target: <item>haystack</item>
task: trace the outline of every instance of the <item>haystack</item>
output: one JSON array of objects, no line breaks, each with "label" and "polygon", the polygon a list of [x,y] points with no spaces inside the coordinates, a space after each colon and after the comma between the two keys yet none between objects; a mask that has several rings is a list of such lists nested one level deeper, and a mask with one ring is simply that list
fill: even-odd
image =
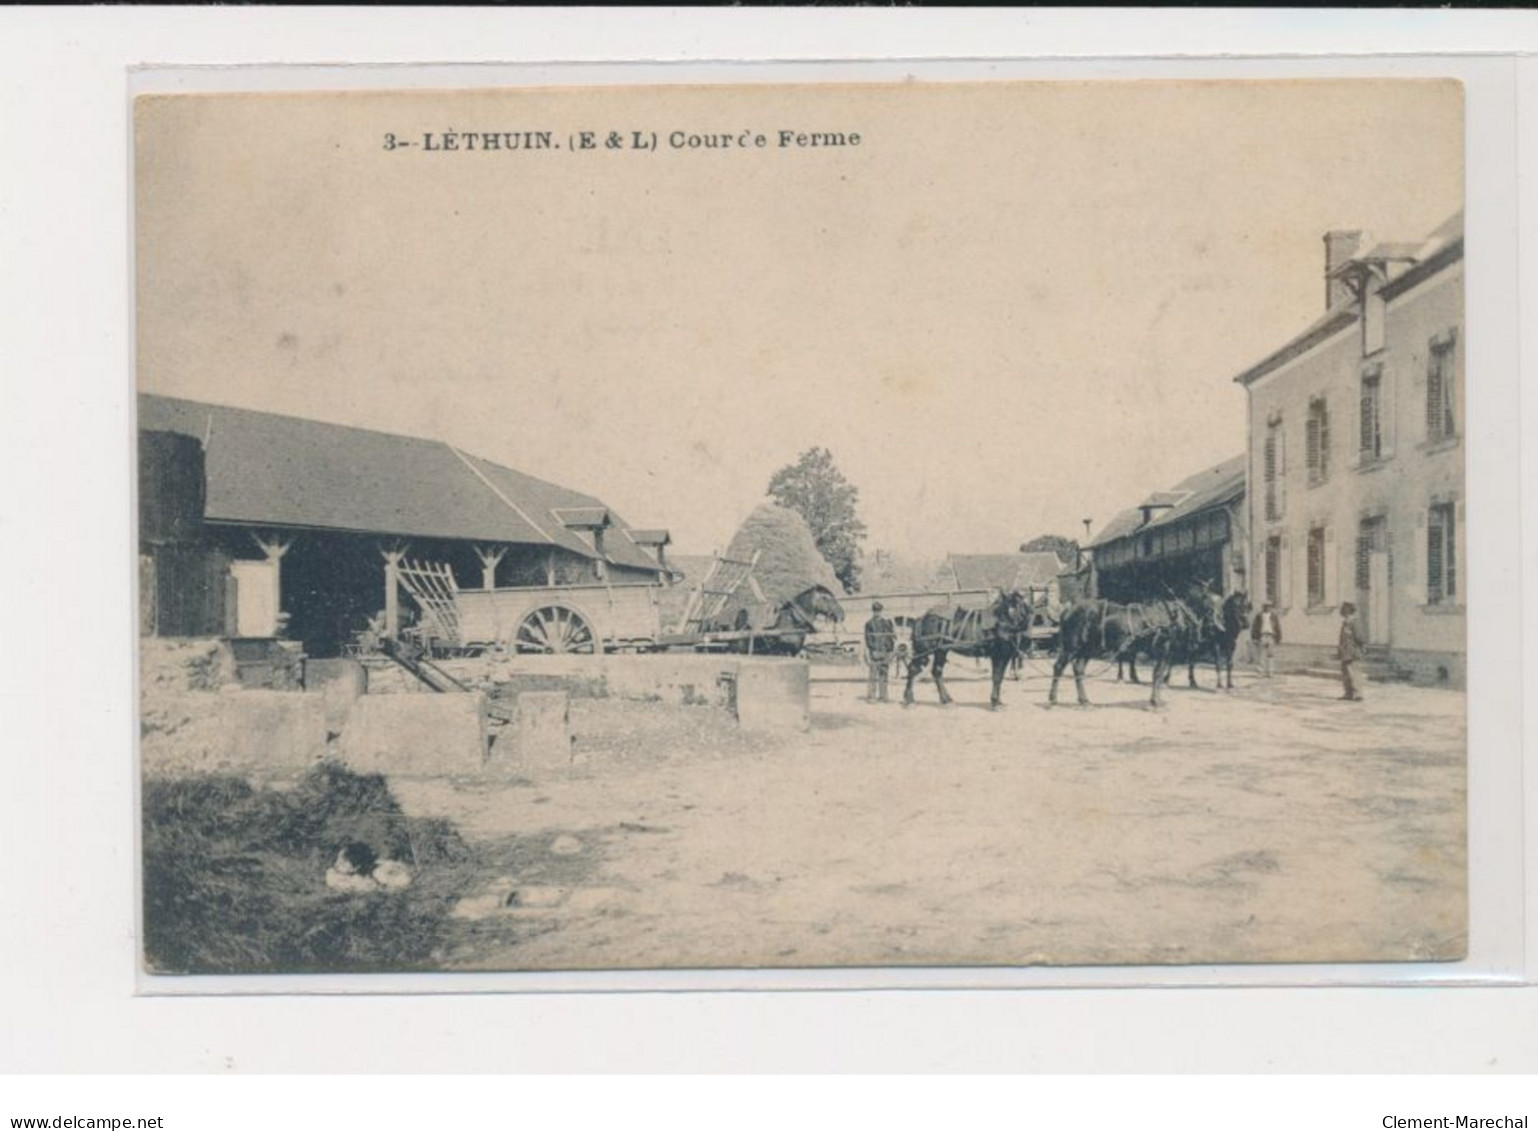
[{"label": "haystack", "polygon": [[[832,598],[842,594],[843,589],[832,567],[818,550],[808,525],[798,513],[767,501],[750,513],[733,538],[727,550],[727,557],[746,560],[757,550],[759,557],[752,574],[768,608],[776,608],[814,589],[822,589]],[[738,609],[759,605],[751,584],[744,583],[723,613],[724,619],[733,620]],[[755,625],[760,617],[752,617]]]}]

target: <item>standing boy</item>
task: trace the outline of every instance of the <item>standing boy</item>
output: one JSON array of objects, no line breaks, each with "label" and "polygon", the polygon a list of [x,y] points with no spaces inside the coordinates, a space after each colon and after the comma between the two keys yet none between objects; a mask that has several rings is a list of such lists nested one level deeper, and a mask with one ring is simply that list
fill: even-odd
[{"label": "standing boy", "polygon": [[867,702],[883,702],[888,701],[888,673],[896,642],[895,624],[882,615],[883,605],[878,601],[872,604],[872,615],[864,627],[865,648],[869,674]]},{"label": "standing boy", "polygon": [[1254,619],[1251,629],[1251,637],[1256,646],[1263,677],[1270,678],[1274,675],[1274,647],[1281,642],[1281,627],[1279,617],[1275,612],[1272,603],[1265,603],[1261,611]]}]

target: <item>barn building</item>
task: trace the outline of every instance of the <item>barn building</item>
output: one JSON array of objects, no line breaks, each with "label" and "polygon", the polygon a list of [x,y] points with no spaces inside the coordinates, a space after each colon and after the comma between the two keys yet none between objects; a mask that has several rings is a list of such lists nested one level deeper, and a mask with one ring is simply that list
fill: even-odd
[{"label": "barn building", "polygon": [[997,554],[949,554],[936,576],[936,588],[952,593],[1017,591],[1032,595],[1033,600],[1055,607],[1061,603],[1061,578],[1071,567],[1050,551]]},{"label": "barn building", "polygon": [[1245,510],[1247,457],[1241,454],[1191,476],[1167,490],[1153,492],[1138,505],[1120,513],[1090,541],[1091,586],[1096,596],[1122,602],[1143,601],[1184,594],[1191,584],[1202,581],[1223,594],[1246,590],[1246,514]]},{"label": "barn building", "polygon": [[141,630],[145,635],[290,638],[313,657],[337,655],[382,611],[384,631],[395,636],[402,623],[400,571],[406,557],[446,564],[460,588],[661,585],[670,583],[666,530],[632,528],[600,500],[474,456],[444,442],[142,393],[138,398]]},{"label": "barn building", "polygon": [[1464,351],[1463,222],[1459,212],[1421,241],[1381,243],[1358,231],[1333,231],[1324,236],[1325,311],[1311,326],[1234,378],[1248,393],[1252,551],[1259,599],[1271,600],[1282,616],[1283,640],[1278,659],[1309,664],[1334,658],[1341,602],[1355,603],[1372,662],[1419,681],[1463,685],[1466,653],[1463,408]]}]

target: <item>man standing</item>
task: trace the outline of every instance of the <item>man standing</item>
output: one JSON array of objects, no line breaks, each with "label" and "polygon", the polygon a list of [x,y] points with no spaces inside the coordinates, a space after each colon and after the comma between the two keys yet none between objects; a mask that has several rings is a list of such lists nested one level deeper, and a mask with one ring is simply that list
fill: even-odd
[{"label": "man standing", "polygon": [[896,642],[895,624],[882,615],[883,605],[878,601],[871,605],[872,615],[865,625],[864,632],[866,657],[869,671],[867,702],[888,702],[888,673]]},{"label": "man standing", "polygon": [[1341,666],[1343,685],[1343,701],[1363,701],[1355,679],[1354,665],[1363,657],[1364,648],[1355,623],[1356,606],[1349,602],[1344,602],[1339,609],[1342,617],[1338,649],[1338,655]]},{"label": "man standing", "polygon": [[1255,643],[1263,677],[1270,678],[1274,675],[1274,648],[1282,639],[1280,620],[1271,603],[1265,603],[1261,611],[1254,619],[1251,629],[1251,640]]}]

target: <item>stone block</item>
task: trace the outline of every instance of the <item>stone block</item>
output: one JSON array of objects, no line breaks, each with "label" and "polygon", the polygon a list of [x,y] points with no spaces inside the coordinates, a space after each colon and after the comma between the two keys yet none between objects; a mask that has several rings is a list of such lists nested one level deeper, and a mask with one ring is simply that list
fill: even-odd
[{"label": "stone block", "polygon": [[564,691],[525,691],[518,695],[514,754],[521,769],[566,769],[570,767],[572,756],[572,740],[569,715],[569,696]]},{"label": "stone block", "polygon": [[614,655],[602,657],[604,676],[608,694],[617,698],[645,700],[690,706],[700,705],[729,706],[729,681],[723,681],[723,676],[731,676],[736,670],[739,658],[705,654],[654,654],[650,655]]},{"label": "stone block", "polygon": [[258,778],[300,775],[327,756],[326,703],[321,694],[243,689],[231,692],[189,692],[146,696],[141,708],[141,758],[146,775],[211,772],[240,772]]},{"label": "stone block", "polygon": [[340,734],[356,700],[368,691],[368,672],[362,663],[353,659],[339,658],[335,659],[306,659],[304,666],[304,679],[306,690],[322,693],[325,699],[328,730],[333,734]]},{"label": "stone block", "polygon": [[804,660],[743,658],[739,661],[736,682],[736,708],[739,725],[745,729],[759,731],[806,731],[810,729],[810,664]]},{"label": "stone block", "polygon": [[488,728],[485,696],[481,693],[423,693],[390,695],[364,695],[355,700],[341,733],[339,747],[342,761],[355,771],[412,777],[479,775],[484,771],[488,754]]}]

